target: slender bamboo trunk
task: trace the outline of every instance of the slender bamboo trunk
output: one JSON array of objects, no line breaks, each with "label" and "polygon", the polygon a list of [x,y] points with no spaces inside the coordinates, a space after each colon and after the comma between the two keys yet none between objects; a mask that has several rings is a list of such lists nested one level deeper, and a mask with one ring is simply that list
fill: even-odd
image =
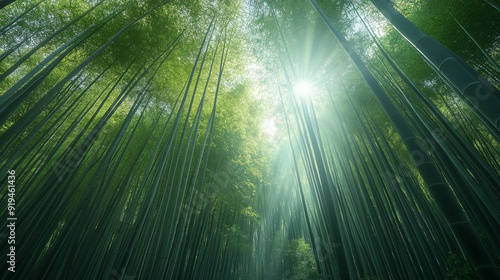
[{"label": "slender bamboo trunk", "polygon": [[3,0],[1,1],[0,2],[0,9],[2,9],[14,2],[16,1],[14,0]]},{"label": "slender bamboo trunk", "polygon": [[500,131],[500,99],[500,91],[482,77],[454,53],[436,40],[422,31],[395,9],[389,1],[383,0],[370,0],[375,7],[380,11],[403,36],[409,42],[434,66],[436,71],[439,71],[460,93],[465,102],[471,107],[477,109],[480,115],[490,122],[493,127]]},{"label": "slender bamboo trunk", "polygon": [[[462,248],[473,264],[477,274],[482,279],[500,279],[500,272],[493,261],[471,224],[466,217],[461,207],[456,200],[445,180],[429,157],[423,146],[410,129],[408,125],[376,80],[366,67],[366,66],[347,41],[322,10],[315,0],[310,0],[311,3],[349,55],[372,90],[397,130],[419,171],[431,194],[453,231]],[[495,116],[500,116],[496,108]],[[495,124],[500,119],[495,119]],[[476,85],[480,85],[478,81]],[[471,88],[470,85],[466,88]]]},{"label": "slender bamboo trunk", "polygon": [[486,2],[497,10],[500,11],[500,4],[499,4],[493,1],[496,1],[494,0],[483,0]]}]

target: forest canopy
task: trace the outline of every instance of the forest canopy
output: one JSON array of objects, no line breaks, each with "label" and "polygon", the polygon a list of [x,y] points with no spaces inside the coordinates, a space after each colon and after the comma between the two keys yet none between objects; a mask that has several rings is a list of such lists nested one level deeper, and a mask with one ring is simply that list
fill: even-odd
[{"label": "forest canopy", "polygon": [[0,0],[0,159],[2,231],[2,279],[287,279],[500,279],[500,3],[496,0],[372,0],[368,1],[180,0]]}]

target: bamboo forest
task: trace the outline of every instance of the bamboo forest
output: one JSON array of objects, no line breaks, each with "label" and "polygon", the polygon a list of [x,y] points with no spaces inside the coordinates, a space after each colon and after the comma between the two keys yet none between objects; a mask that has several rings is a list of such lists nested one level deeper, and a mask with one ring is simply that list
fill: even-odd
[{"label": "bamboo forest", "polygon": [[1,280],[87,280],[160,280],[325,280],[500,279],[500,0],[5,0],[0,0],[0,146]]}]

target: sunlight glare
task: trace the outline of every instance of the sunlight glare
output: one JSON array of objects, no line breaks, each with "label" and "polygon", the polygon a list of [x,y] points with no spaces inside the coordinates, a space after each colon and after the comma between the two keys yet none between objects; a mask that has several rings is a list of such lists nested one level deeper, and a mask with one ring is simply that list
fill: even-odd
[{"label": "sunlight glare", "polygon": [[315,89],[312,83],[308,81],[304,80],[302,80],[296,84],[295,92],[300,96],[304,97],[313,95],[315,90]]},{"label": "sunlight glare", "polygon": [[274,118],[267,118],[269,119],[265,119],[262,124],[261,127],[262,132],[263,132],[269,136],[272,137],[274,136],[277,130],[276,124]]}]

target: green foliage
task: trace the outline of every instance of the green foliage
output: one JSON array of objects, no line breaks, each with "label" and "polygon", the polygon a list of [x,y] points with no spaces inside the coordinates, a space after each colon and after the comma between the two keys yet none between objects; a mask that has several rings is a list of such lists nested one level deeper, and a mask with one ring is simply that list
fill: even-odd
[{"label": "green foliage", "polygon": [[[475,272],[461,256],[453,253],[459,247],[406,148],[400,136],[348,56],[326,27],[308,1],[242,0],[200,0],[178,1],[150,0],[78,0],[44,1],[28,0],[12,3],[0,11],[0,178],[13,168],[17,173],[16,201],[23,226],[16,229],[19,270],[13,278],[82,279],[270,279],[426,279],[473,279]],[[386,93],[417,139],[423,141],[435,164],[473,224],[484,226],[479,234],[498,262],[500,161],[499,137],[462,102],[388,23],[369,1],[318,1]],[[499,21],[482,1],[458,1],[459,5],[448,5],[447,1],[394,1],[398,9],[422,29],[447,45],[498,85],[498,73],[487,62],[498,60]],[[294,88],[301,79],[314,84],[315,94],[306,98],[294,95]],[[275,123],[278,132],[267,134],[263,132],[262,123]],[[371,38],[353,7],[376,34]],[[0,213],[7,211],[6,200],[0,201]],[[12,275],[3,273],[0,279],[12,279]]]},{"label": "green foliage", "polygon": [[448,276],[455,280],[479,279],[476,274],[470,263],[465,261],[461,255],[455,253],[449,252],[446,260],[448,265],[451,267],[448,273]]},{"label": "green foliage", "polygon": [[[452,278],[450,279],[457,280],[480,279],[474,270],[474,269],[470,262],[465,259],[464,258],[463,254],[457,253],[450,251],[446,258],[446,263],[448,267],[448,271],[447,275]],[[500,255],[491,248],[487,248],[494,261],[497,267],[500,267]],[[480,227],[475,228],[483,242],[487,243],[488,239],[487,233],[484,229]]]},{"label": "green foliage", "polygon": [[288,240],[284,245],[282,253],[284,260],[290,263],[292,273],[291,274],[291,279],[298,280],[309,280],[320,279],[317,270],[315,262],[310,245],[305,242],[304,238],[301,238],[297,240]]}]

